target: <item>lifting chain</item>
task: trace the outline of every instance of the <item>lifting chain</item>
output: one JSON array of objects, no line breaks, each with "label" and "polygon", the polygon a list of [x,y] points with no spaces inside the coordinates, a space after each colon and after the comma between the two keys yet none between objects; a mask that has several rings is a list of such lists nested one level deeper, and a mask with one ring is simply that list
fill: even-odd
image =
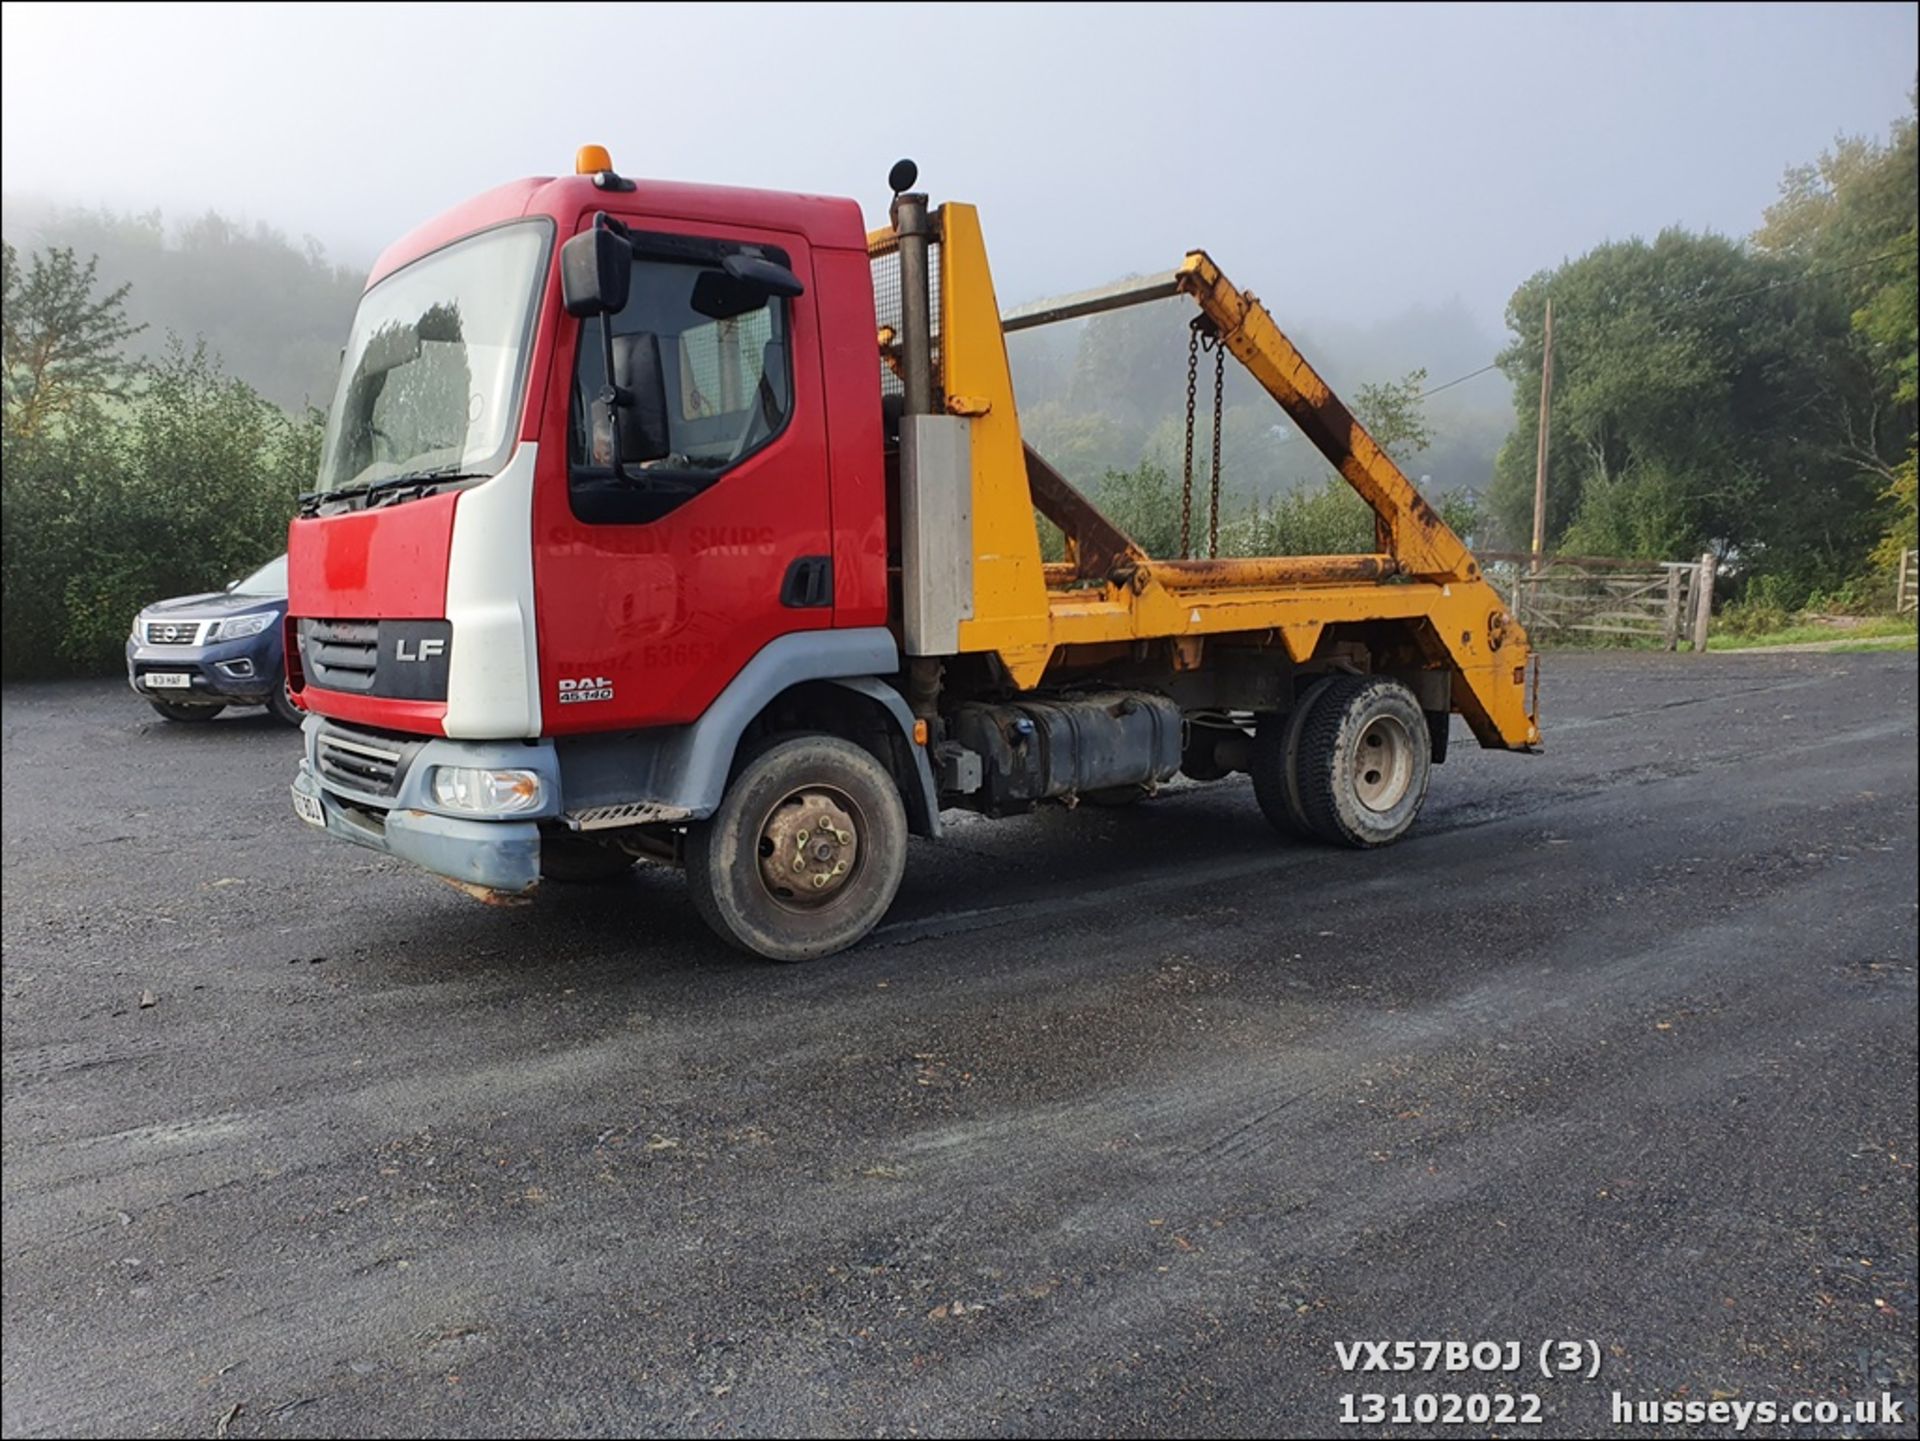
[{"label": "lifting chain", "polygon": [[1222,482],[1222,416],[1224,373],[1224,345],[1219,336],[1210,330],[1205,343],[1215,354],[1212,426],[1212,462],[1209,531],[1209,559],[1218,557],[1219,516]]},{"label": "lifting chain", "polygon": [[1185,441],[1180,533],[1180,555],[1182,559],[1191,558],[1191,519],[1193,480],[1193,458],[1197,379],[1200,332],[1197,324],[1190,328],[1190,340],[1187,373],[1185,427]]}]

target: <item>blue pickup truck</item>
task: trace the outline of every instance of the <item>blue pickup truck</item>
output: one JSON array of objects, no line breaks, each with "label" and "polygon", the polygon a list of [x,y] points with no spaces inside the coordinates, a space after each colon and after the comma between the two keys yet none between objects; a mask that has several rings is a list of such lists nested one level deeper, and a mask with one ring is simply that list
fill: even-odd
[{"label": "blue pickup truck", "polygon": [[283,632],[287,606],[287,558],[283,554],[222,591],[155,601],[136,616],[126,649],[129,685],[168,721],[188,722],[209,720],[231,706],[265,706],[276,718],[296,727],[304,717],[287,694]]}]

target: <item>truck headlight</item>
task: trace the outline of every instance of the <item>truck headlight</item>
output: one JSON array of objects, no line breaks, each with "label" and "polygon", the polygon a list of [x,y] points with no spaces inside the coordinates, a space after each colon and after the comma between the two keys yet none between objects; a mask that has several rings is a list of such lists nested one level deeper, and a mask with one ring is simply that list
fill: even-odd
[{"label": "truck headlight", "polygon": [[257,635],[276,622],[277,617],[272,611],[229,618],[218,623],[208,641],[219,640],[224,641]]},{"label": "truck headlight", "polygon": [[431,780],[432,795],[436,803],[449,809],[481,813],[504,814],[530,811],[538,808],[542,800],[541,782],[537,773],[521,769],[490,769],[466,767],[435,766]]}]

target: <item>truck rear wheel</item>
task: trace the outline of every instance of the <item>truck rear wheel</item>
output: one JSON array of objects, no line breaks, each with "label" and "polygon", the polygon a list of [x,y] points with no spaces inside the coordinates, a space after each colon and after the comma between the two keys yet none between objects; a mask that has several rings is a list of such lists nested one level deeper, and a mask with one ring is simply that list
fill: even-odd
[{"label": "truck rear wheel", "polygon": [[1291,711],[1264,716],[1257,728],[1249,767],[1257,801],[1270,824],[1285,835],[1306,838],[1315,834],[1301,806],[1298,781],[1298,755],[1300,735],[1312,710],[1339,678],[1328,676],[1314,681],[1297,699]]},{"label": "truck rear wheel", "polygon": [[870,753],[848,741],[828,735],[804,735],[782,740],[763,750],[734,778],[713,817],[688,829],[685,855],[691,898],[702,919],[722,938],[738,948],[776,961],[799,961],[832,954],[856,943],[882,919],[894,899],[904,870],[908,829],[903,801],[891,775]]},{"label": "truck rear wheel", "polygon": [[1430,735],[1425,715],[1409,688],[1384,677],[1353,676],[1336,679],[1304,718],[1297,749],[1297,783],[1302,813],[1316,836],[1330,843],[1365,849],[1390,844],[1412,827],[1424,801],[1430,776]]}]

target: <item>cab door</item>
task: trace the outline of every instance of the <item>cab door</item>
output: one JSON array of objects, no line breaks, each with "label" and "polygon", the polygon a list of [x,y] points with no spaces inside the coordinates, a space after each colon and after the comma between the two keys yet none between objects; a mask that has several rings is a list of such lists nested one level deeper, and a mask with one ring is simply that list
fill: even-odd
[{"label": "cab door", "polygon": [[[606,381],[601,319],[563,319],[547,396],[535,503],[535,581],[544,733],[559,734],[681,723],[695,719],[762,646],[785,634],[831,626],[833,593],[825,410],[811,254],[799,235],[623,216],[635,239],[634,272],[627,306],[610,320],[617,375],[659,377],[635,399],[655,454],[622,455],[622,476],[611,465],[613,419],[598,398]],[[744,290],[725,265],[731,255],[758,257],[787,267],[806,289],[797,297],[769,297]],[[638,447],[624,424],[622,452]]]}]

